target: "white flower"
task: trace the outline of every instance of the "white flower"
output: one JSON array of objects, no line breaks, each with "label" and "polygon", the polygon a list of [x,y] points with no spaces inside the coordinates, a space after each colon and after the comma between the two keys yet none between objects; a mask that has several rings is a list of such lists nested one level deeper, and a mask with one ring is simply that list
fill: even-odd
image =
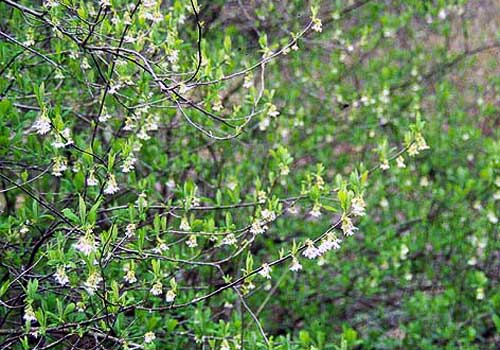
[{"label": "white flower", "polygon": [[244,80],[243,87],[247,89],[251,88],[253,85],[253,76],[251,75],[247,75]]},{"label": "white flower", "polygon": [[111,195],[119,191],[119,188],[116,182],[115,176],[113,174],[109,174],[107,184],[104,190],[104,193],[110,195]]},{"label": "white flower", "polygon": [[315,204],[312,209],[309,213],[312,217],[317,218],[321,217],[322,213],[321,212],[321,206],[319,204]]},{"label": "white flower", "polygon": [[265,233],[268,227],[259,220],[255,220],[252,224],[250,230],[251,233],[256,235]]},{"label": "white flower", "polygon": [[97,186],[99,183],[96,177],[95,176],[95,172],[93,169],[89,171],[89,174],[86,181],[87,182],[87,186]]},{"label": "white flower", "polygon": [[354,226],[351,219],[347,216],[344,215],[342,219],[342,223],[341,228],[344,234],[344,235],[349,236],[353,235],[356,230],[358,230],[358,228]]},{"label": "white flower", "polygon": [[108,113],[105,111],[103,111],[101,115],[100,115],[98,119],[100,123],[101,122],[104,123],[108,121],[112,116]]},{"label": "white flower", "polygon": [[44,0],[43,6],[46,7],[55,7],[59,6],[59,2],[58,4],[57,0],[46,0],[45,2]]},{"label": "white flower", "polygon": [[131,223],[126,226],[125,235],[128,237],[133,236],[135,234],[136,226],[134,223]]},{"label": "white flower", "polygon": [[415,143],[417,147],[418,151],[426,150],[430,148],[423,137],[419,132],[415,137]]},{"label": "white flower", "polygon": [[322,32],[322,23],[320,19],[318,18],[314,18],[313,20],[313,24],[312,29],[317,32]]},{"label": "white flower", "polygon": [[148,204],[147,200],[147,196],[146,193],[142,192],[138,195],[138,197],[135,203],[139,208],[143,208],[147,206]]},{"label": "white flower", "polygon": [[270,119],[266,117],[264,117],[259,123],[259,129],[260,131],[264,131],[269,127],[270,123]]},{"label": "white flower", "polygon": [[496,215],[491,211],[490,210],[487,214],[487,217],[489,221],[493,224],[497,224],[498,223],[498,219]]},{"label": "white flower", "polygon": [[191,248],[194,248],[198,246],[197,239],[195,235],[190,235],[188,240],[186,241],[186,245]]},{"label": "white flower", "polygon": [[474,209],[479,211],[483,209],[483,207],[480,201],[478,200],[477,200],[473,203],[473,207]]},{"label": "white flower", "polygon": [[67,275],[66,276],[65,267],[63,266],[59,266],[54,277],[55,277],[56,282],[63,286],[69,283],[69,279]]},{"label": "white flower", "polygon": [[128,173],[135,168],[135,164],[137,160],[133,155],[134,154],[130,154],[124,161],[124,162],[121,167],[123,173]]},{"label": "white flower", "polygon": [[83,57],[81,65],[81,68],[84,70],[90,69],[91,67],[89,63],[88,64],[88,60],[87,57]]},{"label": "white flower", "polygon": [[386,170],[390,168],[389,163],[387,159],[385,159],[381,162],[380,167],[382,170]]},{"label": "white flower", "polygon": [[274,212],[267,209],[265,209],[261,211],[261,213],[262,219],[266,221],[266,222],[270,222],[275,220],[276,216],[276,215]]},{"label": "white flower", "polygon": [[62,132],[61,131],[61,136],[66,140],[64,146],[66,146],[70,145],[74,143],[72,138],[71,135],[71,129],[69,128],[64,128]]},{"label": "white flower", "polygon": [[493,198],[495,201],[500,200],[500,190],[496,191],[493,195]]},{"label": "white flower", "polygon": [[267,110],[267,115],[271,118],[272,118],[276,117],[280,115],[280,113],[277,109],[277,108],[274,104],[270,104],[268,111]]},{"label": "white flower", "polygon": [[146,141],[152,138],[147,134],[147,131],[145,127],[142,127],[137,135],[138,138],[142,140]]},{"label": "white flower", "polygon": [[156,338],[155,334],[152,332],[147,332],[146,334],[145,332],[144,338],[144,342],[147,344],[152,343]]},{"label": "white flower", "polygon": [[25,234],[29,232],[29,229],[27,225],[23,225],[20,229],[19,231],[21,234]]},{"label": "white flower", "polygon": [[222,104],[222,102],[220,98],[220,96],[215,102],[212,107],[213,110],[217,112],[221,111],[224,107]]},{"label": "white flower", "polygon": [[29,304],[25,307],[24,312],[23,319],[31,323],[37,321],[37,319],[35,313],[31,304]]},{"label": "white flower", "polygon": [[258,191],[257,194],[258,202],[261,204],[265,203],[267,199],[267,195],[266,192],[261,190],[262,191]]},{"label": "white flower", "polygon": [[67,171],[67,162],[66,158],[61,156],[58,156],[53,158],[54,164],[52,170],[52,175],[58,177],[62,176],[62,174],[66,169]]},{"label": "white flower", "polygon": [[284,164],[280,164],[279,166],[280,170],[280,175],[283,176],[287,176],[289,174],[290,170],[288,166]]},{"label": "white flower", "polygon": [[167,291],[166,296],[165,298],[166,302],[170,303],[174,301],[176,297],[176,293],[171,289]]},{"label": "white flower", "polygon": [[441,9],[438,14],[439,19],[444,20],[447,18],[447,14],[445,9]]},{"label": "white flower", "polygon": [[128,116],[125,120],[125,125],[123,129],[123,130],[128,131],[132,131],[136,126],[136,125],[133,119],[129,117]]},{"label": "white flower", "polygon": [[186,216],[184,216],[181,220],[181,222],[179,228],[182,231],[190,231],[191,229],[191,227]]},{"label": "white flower", "polygon": [[321,255],[321,254],[317,248],[314,245],[313,241],[309,240],[307,240],[305,244],[306,244],[307,247],[306,248],[302,253],[303,256],[309,259],[313,259]]},{"label": "white flower", "polygon": [[227,339],[223,339],[221,343],[220,350],[231,350],[230,344],[229,343]]},{"label": "white flower", "polygon": [[409,248],[404,244],[401,245],[400,254],[400,258],[401,260],[405,260],[407,259],[407,255],[409,251]]},{"label": "white flower", "polygon": [[425,176],[423,176],[420,181],[420,186],[425,187],[427,187],[429,184],[428,178]]},{"label": "white flower", "polygon": [[417,145],[414,143],[412,143],[408,149],[408,155],[411,157],[413,157],[419,154],[419,151]]},{"label": "white flower", "polygon": [[175,64],[178,60],[178,55],[179,51],[177,50],[171,50],[169,56],[168,54],[167,58],[171,64]]},{"label": "white flower", "polygon": [[89,233],[87,233],[79,238],[78,242],[74,245],[75,248],[80,251],[85,255],[87,256],[97,251],[97,247],[98,245],[93,236]]},{"label": "white flower", "polygon": [[167,244],[160,240],[159,241],[157,247],[156,246],[153,250],[154,253],[161,254],[166,251],[170,249],[169,248]]},{"label": "white flower", "polygon": [[161,282],[157,281],[150,290],[150,293],[155,296],[161,295],[162,294],[162,290],[163,286]]},{"label": "white flower", "polygon": [[109,87],[108,93],[111,95],[116,94],[121,87],[121,84],[119,83],[115,84],[114,84]]},{"label": "white flower", "polygon": [[319,246],[318,245],[318,250],[320,254],[323,254],[332,249],[338,250],[340,248],[341,240],[337,238],[334,234],[330,233],[321,241],[321,242]]},{"label": "white flower", "polygon": [[100,282],[103,280],[101,276],[96,272],[92,272],[84,283],[84,287],[90,295],[93,295],[97,289]]},{"label": "white flower", "polygon": [[294,272],[301,270],[302,270],[302,266],[296,257],[292,257],[292,263],[289,269]]},{"label": "white flower", "polygon": [[400,156],[396,158],[396,163],[399,169],[400,168],[405,168],[406,166],[404,158],[401,156]]},{"label": "white flower", "polygon": [[263,277],[267,279],[271,279],[270,272],[272,272],[272,270],[270,266],[266,263],[263,263],[261,267],[261,269],[258,273]]},{"label": "white flower", "polygon": [[477,264],[477,258],[475,257],[471,257],[467,262],[468,265],[473,266]]},{"label": "white flower", "polygon": [[232,245],[237,243],[237,240],[234,234],[233,233],[229,233],[228,235],[223,238],[222,243],[224,245]]},{"label": "white flower", "polygon": [[135,271],[133,270],[129,270],[127,271],[126,272],[126,276],[125,274],[124,279],[127,283],[131,284],[136,282],[137,280],[136,276],[135,275]]},{"label": "white flower", "polygon": [[191,205],[194,207],[196,207],[200,206],[200,201],[201,201],[199,197],[195,196],[194,196],[191,201]]},{"label": "white flower", "polygon": [[360,196],[356,196],[352,201],[352,205],[351,210],[352,208],[352,214],[356,216],[362,216],[366,215],[365,211],[365,207],[366,205],[362,197]]},{"label": "white flower", "polygon": [[167,188],[171,190],[175,189],[176,185],[175,181],[171,178],[170,178],[166,183]]},{"label": "white flower", "polygon": [[485,296],[484,289],[485,288],[480,287],[476,289],[476,299],[479,300],[483,300]]}]

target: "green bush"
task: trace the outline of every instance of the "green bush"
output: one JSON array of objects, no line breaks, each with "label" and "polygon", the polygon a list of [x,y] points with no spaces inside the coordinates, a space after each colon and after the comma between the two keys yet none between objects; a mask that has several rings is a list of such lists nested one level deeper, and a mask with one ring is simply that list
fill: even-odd
[{"label": "green bush", "polygon": [[4,0],[0,4],[0,228],[0,349],[484,349],[496,349],[500,343],[500,309],[498,224],[500,192],[500,145],[498,132],[500,105],[498,5],[495,1],[440,0],[260,1],[105,0],[97,1],[53,0],[40,2]]}]

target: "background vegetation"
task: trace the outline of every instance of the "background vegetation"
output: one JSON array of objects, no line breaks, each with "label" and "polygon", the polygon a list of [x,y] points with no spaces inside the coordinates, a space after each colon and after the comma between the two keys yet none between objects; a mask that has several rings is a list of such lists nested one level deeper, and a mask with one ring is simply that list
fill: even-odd
[{"label": "background vegetation", "polygon": [[500,4],[494,0],[283,1],[79,0],[22,1],[2,0],[0,10],[0,349],[497,349],[500,344],[500,249],[498,224],[500,191],[500,124],[499,25]]}]

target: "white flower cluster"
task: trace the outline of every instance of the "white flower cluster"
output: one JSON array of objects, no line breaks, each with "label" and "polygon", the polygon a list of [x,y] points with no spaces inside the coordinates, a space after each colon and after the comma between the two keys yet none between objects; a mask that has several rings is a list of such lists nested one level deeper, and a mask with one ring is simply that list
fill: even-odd
[{"label": "white flower cluster", "polygon": [[81,252],[86,256],[88,256],[93,253],[97,251],[98,244],[97,243],[92,235],[90,230],[90,232],[88,232],[84,235],[79,238],[77,243],[74,244],[74,247]]},{"label": "white flower cluster", "polygon": [[426,150],[430,148],[423,137],[420,133],[417,133],[415,137],[415,142],[411,144],[409,148],[408,149],[408,155],[412,157],[418,155],[420,151]]},{"label": "white flower cluster", "polygon": [[179,228],[182,231],[189,231],[191,230],[191,226],[190,225],[187,217],[185,215],[181,220],[181,222]]},{"label": "white flower cluster", "polygon": [[24,312],[23,319],[28,322],[31,323],[37,321],[37,319],[35,313],[31,304],[29,304],[25,307]]},{"label": "white flower cluster", "polygon": [[65,157],[61,156],[57,156],[53,158],[53,162],[54,162],[52,169],[52,175],[58,177],[62,176],[62,173],[67,170],[67,160]]},{"label": "white flower cluster", "polygon": [[148,332],[144,334],[144,342],[147,344],[152,343],[156,338],[155,334],[152,332]]},{"label": "white flower cluster", "polygon": [[290,267],[290,271],[296,272],[300,270],[302,270],[302,266],[298,260],[294,255],[292,258],[292,263]]},{"label": "white flower cluster", "polygon": [[114,194],[119,191],[119,188],[114,175],[113,174],[109,174],[106,186],[104,189],[104,193],[110,195]]},{"label": "white flower cluster", "polygon": [[333,233],[329,232],[321,241],[317,248],[312,240],[308,240],[305,242],[306,248],[302,253],[303,256],[309,259],[314,259],[323,255],[327,252],[333,249],[337,250],[340,249],[341,243],[342,241]]},{"label": "white flower cluster", "polygon": [[223,244],[221,245],[233,245],[237,243],[237,240],[235,235],[233,234],[235,233],[228,233],[223,239],[221,243]]},{"label": "white flower cluster", "polygon": [[163,291],[163,286],[161,282],[157,281],[158,282],[155,282],[150,290],[150,293],[155,296],[161,295]]},{"label": "white flower cluster", "polygon": [[65,267],[63,266],[59,266],[58,268],[57,266],[56,274],[54,275],[56,282],[63,286],[69,283],[69,279],[65,271]]},{"label": "white flower cluster", "polygon": [[60,134],[56,134],[55,139],[55,140],[52,144],[53,147],[57,149],[63,148],[74,143],[71,136],[71,129],[67,128],[65,128]]},{"label": "white flower cluster", "polygon": [[87,181],[86,179],[87,186],[97,186],[99,183],[95,175],[95,170],[93,169],[92,168],[89,172],[88,176],[87,177]]},{"label": "white flower cluster", "polygon": [[51,129],[51,122],[46,113],[42,112],[41,114],[36,120],[32,126],[33,129],[40,135],[44,135],[48,133]]},{"label": "white flower cluster", "polygon": [[255,219],[252,224],[250,228],[250,232],[255,235],[261,234],[266,232],[268,228],[267,224],[275,220],[276,218],[276,213],[273,211],[266,209],[265,209],[261,211],[261,219]]},{"label": "white flower cluster", "polygon": [[266,263],[264,263],[263,265],[262,263],[261,269],[258,273],[263,277],[267,279],[271,279],[270,273],[272,272],[272,268]]},{"label": "white flower cluster", "polygon": [[198,246],[196,235],[190,235],[187,241],[186,240],[186,245],[190,248],[194,248]]},{"label": "white flower cluster", "polygon": [[98,287],[99,283],[103,281],[103,278],[96,272],[92,272],[84,283],[84,287],[90,295],[94,294]]},{"label": "white flower cluster", "polygon": [[135,164],[137,160],[134,156],[133,153],[130,153],[125,159],[121,167],[122,172],[124,173],[128,173],[135,168]]},{"label": "white flower cluster", "polygon": [[348,216],[345,215],[342,217],[342,221],[341,228],[345,236],[349,236],[353,235],[356,230],[358,230],[358,228],[354,226],[353,222],[352,221]]},{"label": "white flower cluster", "polygon": [[362,197],[360,196],[356,196],[352,201],[351,207],[352,213],[355,216],[362,216],[366,215],[365,209],[366,205]]}]

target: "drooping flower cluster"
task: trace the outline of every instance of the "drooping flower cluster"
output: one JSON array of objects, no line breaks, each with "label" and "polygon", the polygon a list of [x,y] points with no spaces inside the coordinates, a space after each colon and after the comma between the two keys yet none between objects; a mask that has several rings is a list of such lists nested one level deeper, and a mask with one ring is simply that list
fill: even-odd
[{"label": "drooping flower cluster", "polygon": [[77,243],[74,244],[74,247],[81,252],[86,256],[88,256],[93,253],[97,251],[98,243],[96,242],[94,237],[92,236],[91,231],[89,231],[78,239]]},{"label": "drooping flower cluster", "polygon": [[31,323],[36,322],[37,320],[35,313],[31,304],[32,303],[27,303],[29,304],[25,307],[24,312],[23,319],[28,322]]},{"label": "drooping flower cluster", "polygon": [[109,174],[106,186],[104,189],[104,193],[110,195],[111,195],[119,191],[119,188],[114,175],[113,174]]},{"label": "drooping flower cluster", "polygon": [[150,290],[150,293],[155,296],[161,295],[163,291],[163,286],[161,282],[157,281],[158,282],[155,282]]},{"label": "drooping flower cluster", "polygon": [[315,246],[313,241],[311,240],[307,240],[305,243],[306,248],[302,253],[303,256],[309,259],[314,259],[321,255],[321,254],[317,248]]},{"label": "drooping flower cluster", "polygon": [[54,163],[52,169],[52,175],[58,177],[62,176],[62,173],[67,170],[67,160],[65,157],[61,156],[57,156],[53,158]]},{"label": "drooping flower cluster", "polygon": [[168,290],[165,296],[165,298],[166,302],[170,303],[174,301],[176,297],[176,294],[174,290],[170,289],[171,290]]},{"label": "drooping flower cluster", "polygon": [[69,283],[69,279],[65,271],[65,267],[61,265],[62,266],[57,267],[56,274],[54,275],[56,282],[63,286]]},{"label": "drooping flower cluster", "polygon": [[352,214],[355,216],[362,216],[366,215],[365,209],[366,205],[362,196],[356,196],[352,201],[352,207],[351,205]]},{"label": "drooping flower cluster", "polygon": [[263,263],[261,267],[261,269],[258,273],[263,277],[267,279],[271,279],[270,273],[272,272],[272,268],[266,263]]},{"label": "drooping flower cluster", "polygon": [[342,219],[341,228],[345,236],[349,236],[353,235],[358,228],[355,226],[354,225],[352,221],[347,215],[343,215]]},{"label": "drooping flower cluster", "polygon": [[84,283],[84,287],[90,295],[93,295],[98,288],[99,284],[99,283],[103,281],[103,279],[99,273],[94,271],[89,275],[87,279]]},{"label": "drooping flower cluster", "polygon": [[32,126],[36,133],[40,135],[44,135],[48,133],[51,129],[51,122],[46,113],[42,112],[41,114],[36,120]]}]

